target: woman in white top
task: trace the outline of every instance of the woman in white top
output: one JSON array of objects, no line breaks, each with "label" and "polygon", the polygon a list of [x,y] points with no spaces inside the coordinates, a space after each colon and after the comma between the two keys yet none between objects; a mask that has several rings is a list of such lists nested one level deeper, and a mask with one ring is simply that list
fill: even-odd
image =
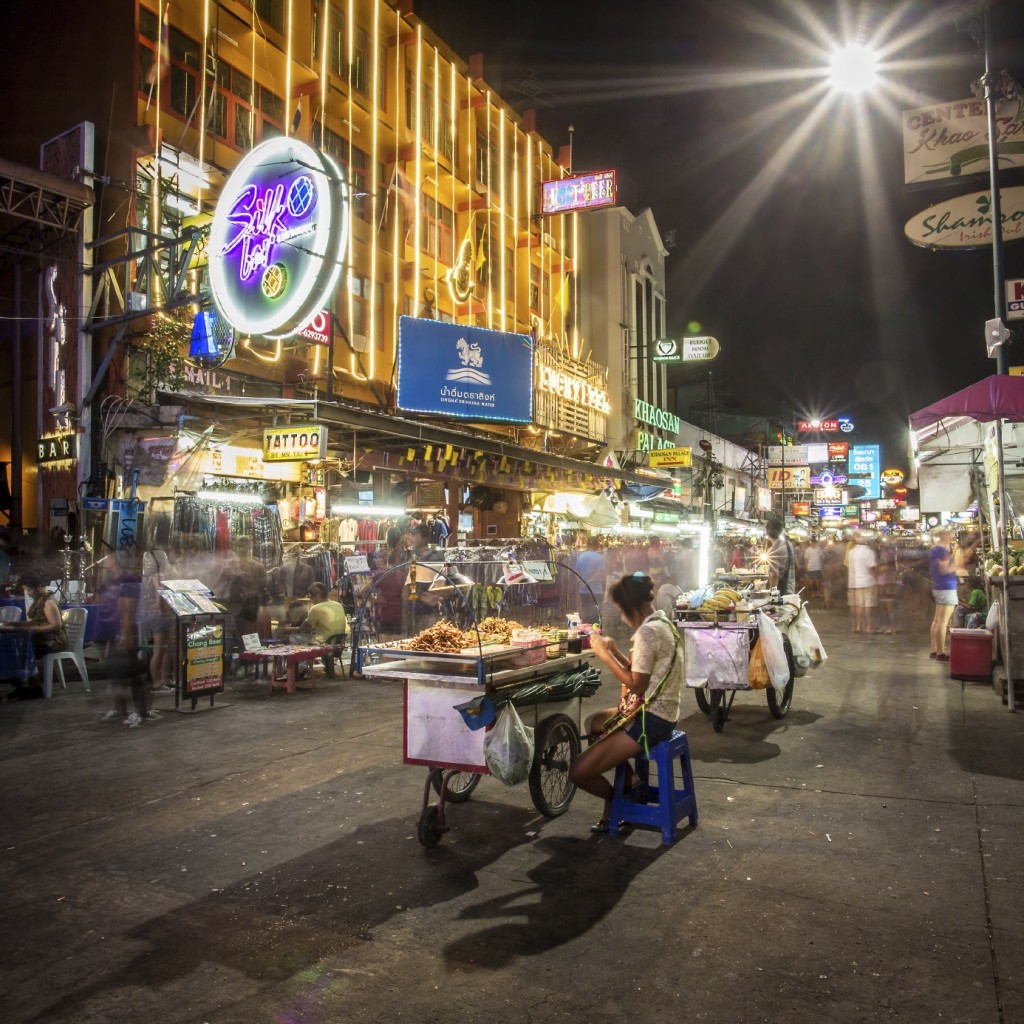
[{"label": "woman in white top", "polygon": [[591,729],[600,733],[600,738],[575,761],[570,770],[570,779],[581,789],[604,800],[604,814],[592,831],[608,832],[613,786],[603,774],[670,737],[678,721],[684,678],[682,644],[668,617],[653,607],[654,583],[643,572],[624,576],[611,590],[610,597],[619,609],[625,622],[636,630],[632,639],[632,658],[626,658],[612,639],[597,635],[591,635],[591,647],[624,687],[618,711],[595,726],[591,719]]}]

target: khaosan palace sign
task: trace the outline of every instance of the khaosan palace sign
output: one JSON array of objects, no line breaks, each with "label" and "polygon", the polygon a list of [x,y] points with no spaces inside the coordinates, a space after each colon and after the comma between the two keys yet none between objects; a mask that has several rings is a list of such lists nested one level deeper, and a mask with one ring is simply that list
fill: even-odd
[{"label": "khaosan palace sign", "polygon": [[325,305],[339,278],[349,230],[349,191],[342,171],[330,157],[293,138],[276,137],[261,144],[244,157],[225,184],[211,226],[209,272],[214,301],[224,318],[242,333],[277,338],[290,336],[308,324]]},{"label": "khaosan palace sign", "polygon": [[680,417],[635,397],[634,402],[634,418],[638,421],[669,433],[670,438],[661,438],[641,430],[637,435],[637,450],[646,451],[675,447],[680,425]]}]

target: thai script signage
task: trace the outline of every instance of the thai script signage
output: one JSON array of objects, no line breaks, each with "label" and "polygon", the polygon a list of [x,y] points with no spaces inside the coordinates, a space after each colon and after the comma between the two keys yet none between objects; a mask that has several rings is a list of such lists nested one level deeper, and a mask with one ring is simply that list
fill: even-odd
[{"label": "thai script signage", "polygon": [[584,209],[615,205],[617,198],[616,172],[612,169],[541,182],[541,214],[555,214]]},{"label": "thai script signage", "polygon": [[[905,184],[925,184],[987,171],[989,164],[986,102],[980,98],[970,98],[913,109],[903,112],[903,133]],[[1004,100],[996,103],[997,145],[1001,167],[1008,167],[1024,150],[1024,110],[1016,100]]]},{"label": "thai script signage", "polygon": [[648,457],[648,466],[653,467],[681,467],[686,468],[692,466],[692,447],[674,447],[661,449],[657,451],[651,451]]},{"label": "thai script signage", "polygon": [[[956,197],[931,206],[907,221],[904,232],[910,242],[926,248],[960,249],[987,248],[992,242],[991,190]],[[1024,238],[1024,185],[1000,189],[1002,240],[1008,242]]]},{"label": "thai script signage", "polygon": [[680,426],[680,417],[674,414],[636,398],[634,402],[634,418],[641,422],[673,434],[678,434]]},{"label": "thai script signage", "polygon": [[606,391],[563,371],[547,365],[538,365],[537,386],[539,390],[554,394],[576,404],[591,408],[606,414],[610,412],[611,407],[609,395]]},{"label": "thai script signage", "polygon": [[397,406],[404,411],[426,413],[471,420],[530,423],[532,418],[534,343],[529,336],[406,316],[399,319]]},{"label": "thai script signage", "polygon": [[874,499],[880,497],[880,447],[876,445],[851,446],[849,456],[848,475],[850,484],[864,487],[865,493],[862,497]]},{"label": "thai script signage", "polygon": [[326,453],[327,435],[326,428],[316,424],[281,427],[265,428],[263,434],[263,458],[265,462],[316,460],[322,459]]},{"label": "thai script signage", "polygon": [[226,320],[244,333],[274,337],[288,337],[307,324],[322,307],[337,284],[349,231],[349,191],[342,171],[330,157],[293,138],[275,137],[255,147],[238,165],[224,187],[214,215],[209,244],[209,272],[214,301]]}]

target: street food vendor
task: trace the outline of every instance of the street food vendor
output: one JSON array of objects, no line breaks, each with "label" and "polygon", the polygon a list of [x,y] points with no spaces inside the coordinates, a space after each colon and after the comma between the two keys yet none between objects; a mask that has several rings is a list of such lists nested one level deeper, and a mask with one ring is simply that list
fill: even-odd
[{"label": "street food vendor", "polygon": [[595,634],[591,636],[591,647],[623,686],[623,697],[616,712],[591,717],[587,732],[600,734],[598,740],[576,759],[570,770],[570,779],[577,787],[604,800],[603,815],[591,830],[598,832],[608,832],[613,787],[604,774],[671,737],[679,716],[684,674],[682,643],[674,627],[663,611],[653,609],[654,585],[650,577],[641,572],[623,577],[610,591],[610,598],[620,610],[623,620],[633,629],[631,659],[623,654],[612,639]]},{"label": "street food vendor", "polygon": [[284,626],[281,631],[282,636],[295,643],[311,643],[321,645],[326,644],[329,638],[345,634],[347,630],[347,618],[344,608],[340,602],[329,598],[327,589],[322,583],[313,583],[308,592],[311,604],[302,623]]}]

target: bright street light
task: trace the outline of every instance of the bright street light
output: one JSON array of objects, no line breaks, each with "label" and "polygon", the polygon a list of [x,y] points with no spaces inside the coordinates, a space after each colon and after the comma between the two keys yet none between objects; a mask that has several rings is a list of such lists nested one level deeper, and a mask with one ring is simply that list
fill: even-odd
[{"label": "bright street light", "polygon": [[878,79],[878,55],[872,48],[859,44],[849,44],[833,52],[830,63],[830,81],[833,87],[840,91],[856,94],[871,88]]}]

